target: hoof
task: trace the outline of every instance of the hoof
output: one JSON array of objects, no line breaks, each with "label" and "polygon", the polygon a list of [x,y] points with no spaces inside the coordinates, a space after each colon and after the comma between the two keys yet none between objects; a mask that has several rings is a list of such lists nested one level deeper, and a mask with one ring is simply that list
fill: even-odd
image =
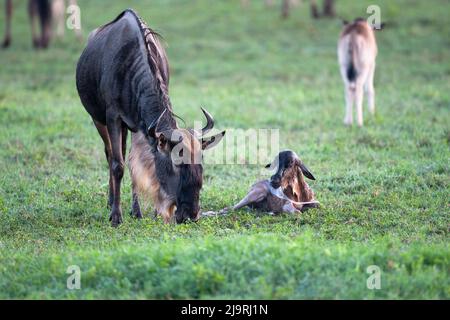
[{"label": "hoof", "polygon": [[132,216],[138,219],[142,219],[143,217],[142,213],[141,212],[140,206],[138,201],[134,201],[132,205],[132,209],[130,213]]},{"label": "hoof", "polygon": [[10,46],[11,42],[12,41],[8,38],[7,38],[3,41],[2,46],[2,48],[8,48]]},{"label": "hoof", "polygon": [[344,119],[344,125],[349,126],[351,126],[353,123],[354,122],[350,119]]},{"label": "hoof", "polygon": [[143,217],[143,216],[140,210],[131,210],[130,213],[131,216],[138,219],[142,219]]},{"label": "hoof", "polygon": [[115,211],[111,212],[109,219],[111,223],[112,227],[117,227],[123,222],[121,212],[119,211],[113,212]]}]

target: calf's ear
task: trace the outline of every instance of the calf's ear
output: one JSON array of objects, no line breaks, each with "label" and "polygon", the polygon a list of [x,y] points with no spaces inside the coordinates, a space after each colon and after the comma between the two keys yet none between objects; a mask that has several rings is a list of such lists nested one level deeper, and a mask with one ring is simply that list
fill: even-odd
[{"label": "calf's ear", "polygon": [[300,163],[299,167],[301,170],[304,176],[312,180],[316,180],[315,178],[308,168],[302,163]]},{"label": "calf's ear", "polygon": [[222,132],[216,135],[208,137],[207,138],[203,137],[201,138],[202,150],[205,150],[210,149],[217,145],[225,135],[226,131],[222,131]]}]

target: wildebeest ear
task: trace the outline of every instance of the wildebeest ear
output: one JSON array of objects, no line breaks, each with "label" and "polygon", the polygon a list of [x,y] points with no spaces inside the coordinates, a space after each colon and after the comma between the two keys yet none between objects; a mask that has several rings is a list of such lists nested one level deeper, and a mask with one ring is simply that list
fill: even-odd
[{"label": "wildebeest ear", "polygon": [[301,170],[304,175],[305,176],[310,179],[312,180],[316,180],[315,178],[308,168],[302,163],[301,162],[299,166]]},{"label": "wildebeest ear", "polygon": [[217,145],[223,137],[225,135],[226,131],[222,131],[222,132],[216,135],[209,137],[206,138],[204,137],[201,138],[202,150],[205,150],[210,149]]},{"label": "wildebeest ear", "polygon": [[379,28],[376,28],[374,25],[373,29],[376,31],[379,30],[383,30],[385,28],[386,24],[387,23],[383,22],[379,25]]}]

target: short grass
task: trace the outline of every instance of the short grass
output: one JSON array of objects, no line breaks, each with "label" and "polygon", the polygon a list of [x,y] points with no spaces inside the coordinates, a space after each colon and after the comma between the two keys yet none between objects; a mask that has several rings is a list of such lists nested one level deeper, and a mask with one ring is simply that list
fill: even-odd
[{"label": "short grass", "polygon": [[[124,179],[123,198],[124,224],[115,230],[109,226],[106,204],[108,175],[101,141],[78,98],[74,81],[75,65],[83,47],[71,34],[44,52],[31,50],[24,4],[20,4],[14,16],[13,47],[0,53],[0,298],[336,298],[340,299],[419,298],[446,299],[450,297],[449,259],[450,123],[450,4],[446,1],[377,1],[388,28],[378,33],[379,53],[376,81],[377,114],[373,119],[365,112],[366,127],[360,129],[343,127],[343,88],[336,61],[336,43],[341,25],[337,19],[312,21],[305,5],[294,10],[289,21],[280,19],[278,11],[265,8],[262,0],[243,10],[237,1],[111,1],[80,1],[84,33],[110,20],[127,7],[134,7],[150,25],[164,35],[171,64],[171,97],[175,110],[190,125],[201,118],[199,107],[204,105],[214,115],[219,128],[280,128],[280,147],[296,150],[318,179],[311,183],[323,207],[298,215],[267,216],[243,210],[226,217],[206,218],[196,224],[168,225],[151,218],[149,207],[147,219],[136,221],[127,215],[131,200],[128,173]],[[201,201],[203,210],[218,210],[239,200],[255,180],[271,174],[254,165],[206,165]],[[370,1],[338,0],[336,11],[345,18],[364,16]],[[72,264],[81,268],[81,290],[66,289],[67,269]],[[369,290],[366,285],[369,265],[377,265],[381,270],[381,290]]]}]

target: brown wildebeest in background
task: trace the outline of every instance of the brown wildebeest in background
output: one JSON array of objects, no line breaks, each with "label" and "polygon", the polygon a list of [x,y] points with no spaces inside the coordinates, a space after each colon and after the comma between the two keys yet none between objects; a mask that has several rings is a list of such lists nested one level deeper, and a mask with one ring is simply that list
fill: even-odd
[{"label": "brown wildebeest in background", "polygon": [[[335,4],[334,0],[324,0],[322,13],[320,13],[316,0],[310,0],[310,6],[311,16],[316,19],[320,18],[321,16],[326,17],[335,17]],[[281,0],[281,14],[283,18],[287,18],[289,16],[291,8],[299,5],[302,0]],[[268,6],[273,6],[276,2],[273,0],[265,0],[265,4]],[[246,7],[250,4],[250,0],[241,0],[242,5]]]},{"label": "brown wildebeest in background", "polygon": [[[52,36],[52,24],[54,24],[57,30],[57,36],[61,38],[64,34],[66,6],[64,0],[28,0],[28,12],[31,26],[32,38],[32,43],[35,48],[47,48]],[[11,0],[5,0],[6,25],[4,39],[1,47],[6,48],[10,46],[12,39],[11,33],[12,29],[13,1]],[[81,39],[81,30],[75,28],[75,32],[78,38]],[[77,0],[69,0],[69,5],[77,5]],[[37,29],[36,23],[39,23],[40,29],[40,35]]]},{"label": "brown wildebeest in background", "polygon": [[340,35],[338,43],[338,59],[340,67],[340,72],[345,85],[346,116],[343,122],[347,125],[353,124],[353,105],[356,104],[357,124],[363,127],[363,88],[365,87],[368,103],[369,110],[371,114],[375,114],[375,105],[374,76],[376,63],[377,49],[377,45],[373,28],[364,18],[357,18],[351,23],[344,22],[344,28]]},{"label": "brown wildebeest in background", "polygon": [[203,109],[208,124],[199,132],[189,129],[178,128],[168,93],[169,75],[169,67],[166,53],[157,36],[132,9],[128,9],[121,13],[116,19],[91,33],[88,43],[78,62],[76,76],[77,89],[82,103],[91,116],[104,143],[106,156],[109,166],[110,178],[108,203],[111,207],[110,219],[114,227],[122,223],[122,212],[120,199],[128,130],[132,131],[132,145],[129,164],[132,178],[133,196],[132,214],[138,218],[142,217],[138,197],[139,191],[151,196],[157,212],[163,216],[166,222],[176,220],[177,224],[189,220],[197,221],[200,213],[199,196],[202,187],[203,169],[201,162],[201,151],[216,145],[224,137],[225,132],[207,138],[203,136],[215,126],[212,116]]},{"label": "brown wildebeest in background", "polygon": [[[61,39],[64,37],[66,20],[65,21],[66,13],[66,4],[70,6],[77,6],[77,0],[70,0],[66,3],[66,0],[52,0],[52,12],[53,22],[54,28],[56,32],[56,36]],[[79,41],[82,41],[82,36],[81,29],[75,28],[73,29],[75,34]]]},{"label": "brown wildebeest in background", "polygon": [[[32,35],[32,40],[34,48],[47,48],[51,37],[51,18],[52,14],[50,0],[28,0],[28,11],[30,20]],[[4,39],[2,45],[5,48],[9,46],[11,42],[11,28],[13,9],[13,4],[12,0],[5,0],[6,18],[6,26]],[[39,36],[36,27],[37,20],[39,20],[40,30],[40,34]]]}]

